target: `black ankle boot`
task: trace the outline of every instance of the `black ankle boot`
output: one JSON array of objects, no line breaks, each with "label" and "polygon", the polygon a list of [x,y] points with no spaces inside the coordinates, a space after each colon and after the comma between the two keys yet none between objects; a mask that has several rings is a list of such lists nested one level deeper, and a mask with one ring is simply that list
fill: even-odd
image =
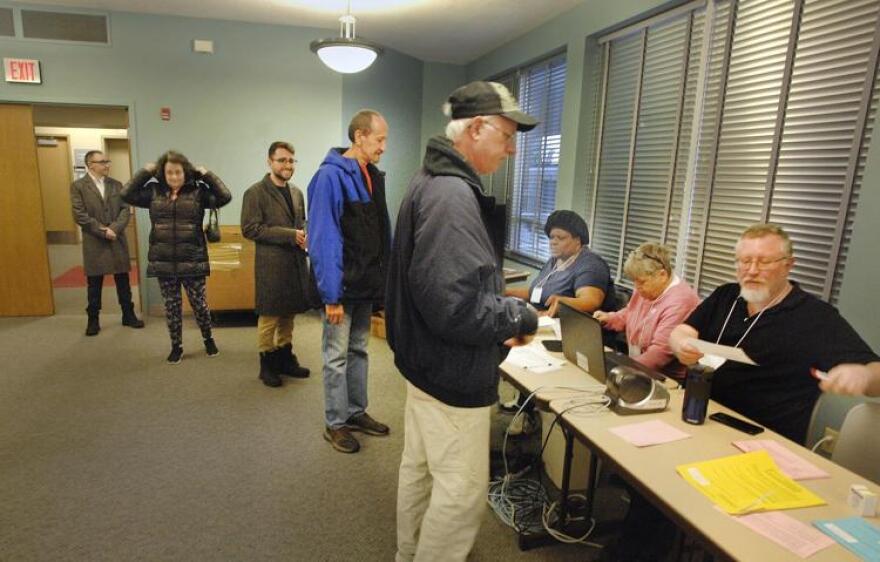
[{"label": "black ankle boot", "polygon": [[310,370],[301,366],[298,361],[296,355],[292,353],[292,344],[287,344],[274,352],[277,354],[280,374],[286,375],[295,378],[307,378],[310,374]]},{"label": "black ankle boot", "polygon": [[206,338],[204,341],[205,350],[208,357],[215,357],[219,355],[219,351],[213,339],[214,338]]},{"label": "black ankle boot", "polygon": [[89,312],[88,315],[88,319],[87,328],[85,334],[87,336],[94,336],[98,334],[100,330],[99,319],[99,315],[96,311],[95,313]]},{"label": "black ankle boot", "polygon": [[173,345],[171,351],[166,360],[170,364],[177,364],[181,362],[183,351],[182,346],[177,345]]},{"label": "black ankle boot", "polygon": [[122,306],[122,325],[134,328],[143,328],[145,325],[142,320],[138,319],[134,311],[134,307],[132,303]]},{"label": "black ankle boot", "polygon": [[259,378],[263,383],[265,385],[273,388],[282,386],[282,381],[276,369],[275,358],[277,350],[272,352],[260,352],[260,369]]}]

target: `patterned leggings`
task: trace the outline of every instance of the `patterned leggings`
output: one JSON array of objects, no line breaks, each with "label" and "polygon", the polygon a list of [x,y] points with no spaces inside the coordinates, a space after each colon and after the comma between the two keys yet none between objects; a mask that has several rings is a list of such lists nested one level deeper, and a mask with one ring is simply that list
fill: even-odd
[{"label": "patterned leggings", "polygon": [[182,346],[182,304],[181,285],[186,291],[189,302],[204,339],[211,338],[211,320],[206,298],[206,278],[202,277],[159,277],[158,280],[166,311],[166,319],[172,346]]}]

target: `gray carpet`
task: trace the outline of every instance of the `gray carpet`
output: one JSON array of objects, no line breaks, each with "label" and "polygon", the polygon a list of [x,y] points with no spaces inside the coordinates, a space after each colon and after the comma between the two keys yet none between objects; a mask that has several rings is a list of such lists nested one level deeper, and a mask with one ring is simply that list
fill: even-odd
[{"label": "gray carpet", "polygon": [[[322,439],[323,406],[320,373],[320,323],[317,316],[298,317],[294,343],[303,364],[314,370],[311,379],[286,381],[282,389],[267,389],[256,379],[255,327],[222,327],[214,330],[221,356],[207,359],[192,318],[185,319],[183,363],[172,367],[164,362],[169,346],[163,318],[149,317],[143,331],[120,327],[116,309],[108,307],[99,337],[84,337],[85,315],[71,314],[39,319],[0,319],[0,561],[36,560],[227,560],[392,561],[395,549],[395,506],[397,471],[402,445],[404,385],[384,340],[371,340],[370,413],[393,428],[390,438],[361,437],[362,451],[354,456],[337,453]],[[488,510],[470,560],[585,560],[596,554],[587,547],[564,545],[520,553],[513,533]]]}]

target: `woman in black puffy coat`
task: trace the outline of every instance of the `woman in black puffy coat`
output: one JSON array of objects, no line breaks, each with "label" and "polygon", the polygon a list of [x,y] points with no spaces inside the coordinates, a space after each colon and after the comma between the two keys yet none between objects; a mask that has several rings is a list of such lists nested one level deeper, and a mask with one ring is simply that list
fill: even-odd
[{"label": "woman in black puffy coat", "polygon": [[223,207],[232,199],[231,193],[217,176],[203,167],[195,168],[183,154],[169,150],[161,156],[156,164],[150,164],[138,171],[122,191],[122,198],[129,204],[149,209],[151,224],[149,243],[147,277],[157,277],[164,301],[172,348],[167,360],[171,364],[179,363],[182,356],[182,310],[181,287],[185,289],[203,338],[206,351],[209,357],[217,356],[219,352],[212,337],[210,315],[206,298],[205,281],[210,272],[206,240],[202,225],[206,209]]}]

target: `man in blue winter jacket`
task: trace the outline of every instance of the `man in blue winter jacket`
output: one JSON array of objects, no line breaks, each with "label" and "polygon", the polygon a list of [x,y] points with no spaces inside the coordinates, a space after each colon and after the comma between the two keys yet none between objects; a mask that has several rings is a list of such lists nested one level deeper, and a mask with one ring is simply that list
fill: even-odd
[{"label": "man in blue winter jacket", "polygon": [[487,224],[495,199],[484,194],[479,176],[493,173],[515,151],[516,131],[530,131],[538,121],[521,112],[515,100],[502,84],[475,81],[452,92],[445,111],[451,118],[444,135],[429,139],[423,165],[412,180],[400,207],[390,261],[386,313],[388,342],[395,354],[395,363],[407,381],[404,448],[399,474],[397,509],[397,562],[464,562],[479,530],[488,489],[490,408],[498,399],[498,367],[510,346],[526,344],[537,329],[537,312],[522,300],[504,296],[502,279]]},{"label": "man in blue winter jacket", "polygon": [[308,186],[308,231],[310,259],[319,294],[324,305],[322,346],[325,401],[325,424],[324,437],[336,450],[346,453],[356,453],[361,446],[351,432],[356,431],[378,436],[388,436],[389,428],[366,413],[368,360],[367,347],[373,306],[383,304],[390,238],[390,228],[385,196],[384,173],[376,167],[385,149],[389,125],[377,111],[363,109],[352,118],[348,131],[351,147],[331,149]]}]

